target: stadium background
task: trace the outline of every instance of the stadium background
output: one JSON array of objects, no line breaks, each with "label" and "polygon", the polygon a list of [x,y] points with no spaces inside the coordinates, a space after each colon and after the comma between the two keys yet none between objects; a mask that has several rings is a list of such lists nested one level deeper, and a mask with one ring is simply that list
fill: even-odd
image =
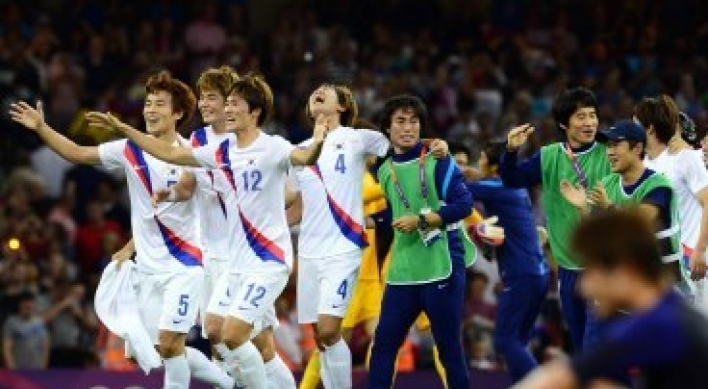
[{"label": "stadium background", "polygon": [[[20,297],[29,291],[37,296],[34,308],[50,335],[50,367],[133,368],[114,359],[116,344],[95,319],[90,301],[101,269],[130,234],[124,181],[94,168],[72,166],[41,145],[36,136],[9,123],[6,106],[17,99],[44,100],[49,123],[83,144],[95,144],[106,139],[106,134],[90,133],[81,118],[85,109],[111,110],[140,128],[145,76],[164,68],[193,85],[197,74],[207,67],[226,63],[243,73],[254,70],[265,74],[274,89],[277,115],[267,128],[298,142],[309,134],[303,108],[310,91],[322,81],[346,82],[354,90],[363,117],[371,119],[386,98],[404,91],[422,96],[429,107],[433,125],[429,134],[466,145],[474,155],[482,141],[501,136],[514,124],[533,123],[537,129],[526,154],[559,136],[548,113],[555,93],[570,85],[582,84],[594,90],[599,100],[601,128],[614,120],[631,117],[633,103],[641,97],[667,93],[695,120],[699,130],[708,128],[708,3],[701,1],[480,0],[290,1],[155,1],[151,2],[34,0],[18,2],[0,1],[0,243],[0,326],[17,311]],[[502,370],[489,340],[494,323],[495,264],[483,261],[471,275],[463,337],[471,367],[483,370]],[[277,306],[283,324],[278,334],[282,351],[297,371],[313,346],[301,343],[302,331],[295,323],[292,285]],[[542,360],[566,348],[565,334],[559,321],[557,301],[552,290],[531,346]],[[429,337],[412,333],[416,370],[431,369]],[[354,362],[362,364],[367,340],[359,333],[353,341]],[[536,208],[539,223],[543,222],[543,209]],[[199,126],[197,119],[186,130]]]}]

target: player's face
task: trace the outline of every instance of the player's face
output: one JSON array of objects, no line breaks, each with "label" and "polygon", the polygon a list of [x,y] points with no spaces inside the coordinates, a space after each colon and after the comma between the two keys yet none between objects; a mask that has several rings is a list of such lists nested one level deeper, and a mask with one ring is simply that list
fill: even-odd
[{"label": "player's face", "polygon": [[489,165],[489,161],[487,156],[485,152],[483,150],[480,154],[480,157],[478,161],[478,166],[483,176],[487,177],[492,175],[492,171],[490,166]]},{"label": "player's face", "polygon": [[213,90],[202,90],[198,103],[198,107],[204,123],[212,124],[225,121],[225,115],[224,111],[225,107],[225,100],[221,94]]},{"label": "player's face", "polygon": [[158,92],[148,94],[145,100],[143,113],[147,131],[150,135],[159,136],[167,132],[176,130],[176,123],[182,116],[182,112],[173,112],[172,97],[168,91],[156,91]]},{"label": "player's face", "polygon": [[612,172],[617,173],[622,173],[628,170],[632,165],[639,158],[635,151],[632,149],[627,141],[609,141],[607,144],[607,154],[611,167]]},{"label": "player's face", "polygon": [[467,154],[463,152],[458,152],[453,155],[453,157],[458,166],[468,166],[469,164],[469,158]]},{"label": "player's face", "polygon": [[309,110],[313,119],[317,118],[319,114],[331,115],[331,114],[344,112],[344,108],[339,103],[336,91],[331,85],[323,85],[316,89],[309,98],[308,102]]},{"label": "player's face", "polygon": [[230,94],[226,100],[224,111],[226,122],[226,127],[228,130],[237,132],[246,130],[256,122],[253,119],[252,115],[249,111],[248,103],[238,94]]},{"label": "player's face", "polygon": [[414,147],[420,141],[420,121],[414,110],[411,108],[400,108],[395,110],[391,116],[391,123],[389,131],[392,145],[396,148],[405,151]]},{"label": "player's face", "polygon": [[583,107],[576,110],[570,118],[566,131],[568,139],[572,144],[584,145],[594,142],[598,126],[598,120],[597,113],[594,107]]},{"label": "player's face", "polygon": [[584,269],[581,280],[581,289],[582,295],[591,301],[595,302],[594,308],[600,317],[607,317],[615,315],[618,310],[625,309],[625,302],[631,292],[631,281],[628,277],[628,272],[621,266],[614,269],[606,269],[596,266],[592,266]]}]

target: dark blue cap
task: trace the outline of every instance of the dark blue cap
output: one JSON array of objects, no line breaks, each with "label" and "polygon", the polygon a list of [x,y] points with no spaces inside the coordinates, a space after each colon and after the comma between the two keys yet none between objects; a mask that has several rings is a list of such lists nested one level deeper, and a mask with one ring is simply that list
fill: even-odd
[{"label": "dark blue cap", "polygon": [[646,145],[646,133],[643,127],[639,124],[631,120],[623,120],[616,123],[606,131],[599,132],[597,135],[597,140],[601,142],[614,141],[635,141]]}]

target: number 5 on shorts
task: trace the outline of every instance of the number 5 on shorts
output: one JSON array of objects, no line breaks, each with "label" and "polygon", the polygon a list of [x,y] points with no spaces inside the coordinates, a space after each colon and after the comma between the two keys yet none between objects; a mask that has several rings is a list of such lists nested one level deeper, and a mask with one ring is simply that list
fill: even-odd
[{"label": "number 5 on shorts", "polygon": [[184,316],[187,314],[189,306],[189,295],[185,294],[181,294],[183,295],[180,295],[178,313],[180,316]]}]

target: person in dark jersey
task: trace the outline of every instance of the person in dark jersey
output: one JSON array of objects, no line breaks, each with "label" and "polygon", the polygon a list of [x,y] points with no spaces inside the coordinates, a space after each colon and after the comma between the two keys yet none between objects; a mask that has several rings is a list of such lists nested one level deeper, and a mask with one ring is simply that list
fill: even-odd
[{"label": "person in dark jersey", "polygon": [[483,146],[478,163],[483,179],[468,184],[468,188],[474,199],[483,205],[485,215],[498,217],[498,225],[504,229],[505,240],[496,249],[496,256],[502,287],[498,300],[498,312],[494,335],[495,348],[504,359],[513,382],[518,381],[537,366],[537,361],[527,348],[536,319],[542,307],[549,286],[549,272],[538,237],[531,201],[526,188],[509,188],[503,184],[498,173],[500,159],[506,148],[505,141],[492,141]]},{"label": "person in dark jersey", "polygon": [[615,208],[594,214],[583,220],[572,235],[571,246],[582,262],[584,271],[580,284],[582,293],[597,300],[596,310],[600,317],[613,316],[619,309],[629,314],[614,321],[603,331],[604,335],[593,348],[587,350],[570,361],[556,361],[538,369],[513,389],[558,389],[582,387],[606,388],[618,386],[607,378],[631,368],[639,368],[641,387],[648,389],[701,389],[706,387],[705,367],[708,363],[708,320],[690,306],[688,302],[674,292],[663,276],[662,253],[655,237],[654,228],[639,211],[633,208]]}]

